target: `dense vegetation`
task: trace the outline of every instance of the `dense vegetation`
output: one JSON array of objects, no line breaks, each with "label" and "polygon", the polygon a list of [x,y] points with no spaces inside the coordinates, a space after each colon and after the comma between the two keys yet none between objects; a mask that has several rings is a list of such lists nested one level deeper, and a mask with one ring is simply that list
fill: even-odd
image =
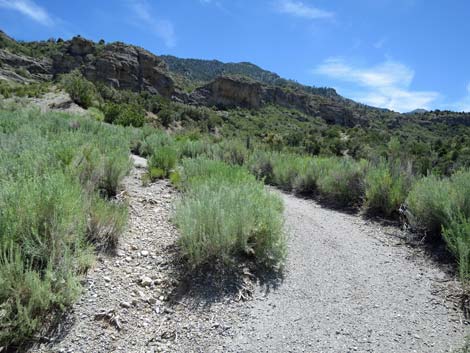
[{"label": "dense vegetation", "polygon": [[111,200],[119,189],[120,182],[129,169],[129,153],[132,130],[104,125],[91,120],[55,113],[41,114],[36,111],[0,111],[0,262],[0,346],[19,344],[50,320],[48,313],[62,309],[76,298],[80,289],[78,275],[84,272],[93,262],[94,251],[92,246],[105,250],[112,249],[125,226],[127,217],[125,204]]},{"label": "dense vegetation", "polygon": [[287,80],[272,72],[263,69],[249,62],[231,63],[224,63],[217,60],[183,59],[167,55],[162,57],[168,65],[170,70],[175,76],[180,85],[189,90],[197,86],[205,84],[219,76],[224,75],[232,75],[246,77],[261,82],[265,84],[274,85],[295,90],[300,90],[309,93],[342,99],[333,88],[329,88],[305,86],[291,80]]},{"label": "dense vegetation", "polygon": [[[447,178],[433,174],[423,176],[415,173],[408,162],[400,160],[395,142],[389,143],[384,157],[375,161],[355,160],[350,157],[320,157],[275,150],[269,145],[256,143],[249,146],[238,140],[224,140],[219,142],[213,138],[192,139],[187,137],[174,139],[165,134],[159,133],[146,137],[141,147],[141,152],[152,151],[151,144],[156,152],[150,152],[152,162],[149,166],[149,175],[154,174],[153,169],[158,168],[158,177],[168,176],[184,190],[189,190],[186,202],[177,221],[184,234],[191,234],[184,244],[188,247],[186,255],[194,266],[209,261],[218,253],[222,259],[234,259],[226,254],[240,253],[243,247],[225,252],[216,246],[221,240],[210,241],[200,250],[191,242],[197,239],[208,241],[197,229],[205,229],[207,235],[208,229],[219,229],[213,234],[223,234],[225,228],[209,220],[217,219],[217,212],[237,205],[237,195],[245,195],[236,185],[241,184],[249,188],[254,180],[246,173],[246,169],[259,180],[286,190],[314,198],[330,206],[361,211],[368,214],[397,220],[401,214],[413,229],[432,241],[443,240],[458,262],[461,280],[468,281],[470,273],[470,235],[469,230],[470,206],[470,171],[462,169]],[[219,187],[223,184],[222,180],[231,181],[224,193],[228,197],[222,201],[234,204],[229,207],[218,198]],[[264,208],[275,210],[277,206],[266,199]],[[244,196],[247,209],[250,205],[248,196]],[[176,160],[182,160],[181,167],[176,167]],[[253,208],[251,215],[257,217],[257,210]],[[214,197],[210,204],[202,201]],[[226,215],[227,227],[232,224]],[[228,190],[238,190],[233,196]],[[209,204],[220,206],[212,210]],[[235,220],[238,216],[237,212],[232,212]],[[197,158],[187,162],[186,157]],[[234,237],[237,232],[228,232]],[[234,239],[227,236],[222,239]],[[244,220],[251,219],[245,215]],[[242,224],[241,220],[234,223]]]},{"label": "dense vegetation", "polygon": [[[90,266],[95,251],[113,249],[126,224],[126,207],[115,199],[121,181],[129,168],[129,151],[148,157],[148,170],[142,181],[146,184],[160,178],[168,178],[184,193],[173,218],[181,232],[180,245],[182,254],[191,269],[214,263],[230,266],[241,258],[250,258],[263,266],[280,267],[287,251],[282,227],[282,205],[279,199],[263,187],[265,183],[315,199],[327,205],[396,220],[402,215],[413,229],[432,241],[443,241],[458,264],[460,278],[466,282],[470,276],[470,127],[458,122],[468,115],[435,111],[405,116],[344,101],[363,116],[367,124],[350,127],[327,124],[323,119],[291,109],[271,105],[254,110],[237,108],[224,110],[184,104],[144,92],[117,90],[105,85],[89,82],[77,71],[58,77],[54,83],[38,83],[23,85],[0,82],[0,94],[4,97],[38,97],[51,90],[64,89],[74,101],[89,112],[82,118],[56,113],[39,114],[35,111],[0,111],[0,304],[0,345],[14,345],[29,337],[49,319],[48,314],[71,303],[79,292],[78,276]],[[166,56],[174,71],[189,72],[186,88],[206,82],[221,71],[248,76],[264,82],[327,96],[336,96],[332,91],[301,86],[247,63],[229,65],[196,61],[181,61]],[[53,41],[18,45],[0,36],[2,46],[34,56],[49,55],[61,44]],[[447,123],[446,118],[456,119],[454,125]]]}]

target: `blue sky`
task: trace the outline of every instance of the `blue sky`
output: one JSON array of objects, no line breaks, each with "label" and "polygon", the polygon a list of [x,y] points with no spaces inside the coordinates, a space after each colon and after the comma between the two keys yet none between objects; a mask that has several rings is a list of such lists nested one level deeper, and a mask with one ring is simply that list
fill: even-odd
[{"label": "blue sky", "polygon": [[249,61],[283,76],[308,85],[335,87],[340,94],[367,104],[403,111],[419,108],[470,111],[470,47],[468,43],[470,35],[470,1],[464,0],[177,0],[88,0],[78,1],[50,0],[0,0],[0,28],[17,39],[34,40],[56,37],[69,38],[77,34],[96,40],[123,41],[141,46],[157,54],[170,54],[178,56],[236,62]]}]

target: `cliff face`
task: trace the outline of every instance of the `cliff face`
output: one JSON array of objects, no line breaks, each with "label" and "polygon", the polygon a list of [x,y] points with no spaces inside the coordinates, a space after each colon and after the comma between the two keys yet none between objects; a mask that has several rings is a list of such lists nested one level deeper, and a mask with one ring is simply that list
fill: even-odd
[{"label": "cliff face", "polygon": [[[80,70],[87,79],[94,82],[103,82],[111,85],[116,88],[137,91],[147,91],[160,94],[170,98],[175,89],[173,81],[168,72],[165,62],[151,53],[141,48],[120,43],[115,43],[107,45],[101,45],[80,37],[74,37],[72,40],[65,42],[49,57],[34,58],[23,54],[14,54],[5,49],[0,49],[0,61],[1,65],[0,74],[4,78],[20,82],[27,82],[31,80],[49,80],[56,76],[76,69]],[[20,68],[23,74],[18,73]]]},{"label": "cliff face", "polygon": [[2,79],[22,83],[33,81],[46,81],[52,79],[52,60],[49,58],[36,59],[22,55],[18,55],[5,50],[0,49],[0,79]]},{"label": "cliff face", "polygon": [[195,90],[190,96],[190,100],[195,103],[205,105],[216,106],[222,108],[243,107],[245,108],[256,109],[266,104],[278,105],[283,107],[297,109],[309,115],[323,118],[327,123],[336,124],[340,124],[346,126],[353,126],[357,124],[366,124],[363,120],[353,114],[353,111],[343,106],[338,102],[321,96],[309,94],[301,91],[293,91],[280,87],[263,85],[259,82],[233,77],[222,76],[217,78],[208,84]]},{"label": "cliff face", "polygon": [[[309,87],[285,80],[274,74],[248,63],[239,63],[225,64],[220,62],[157,56],[142,48],[117,42],[109,44],[97,43],[78,36],[66,41],[61,40],[25,43],[18,42],[0,31],[0,80],[22,83],[54,80],[58,75],[79,69],[85,77],[94,83],[101,82],[118,89],[132,90],[136,92],[145,91],[185,103],[226,108],[240,107],[250,109],[257,109],[265,105],[275,105],[300,111],[308,115],[321,118],[328,123],[351,127],[356,125],[367,126],[377,120],[383,120],[390,128],[398,128],[409,121],[423,126],[438,123],[454,126],[464,125],[470,127],[470,114],[442,111],[427,112],[418,111],[413,114],[400,114],[385,110],[362,105],[339,96],[333,89]],[[200,85],[190,95],[181,88],[191,88]],[[225,76],[225,72],[241,73],[243,76]],[[187,87],[181,84],[188,80],[191,85]]]},{"label": "cliff face", "polygon": [[[157,56],[139,47],[117,42],[109,44],[97,43],[78,36],[66,41],[33,42],[25,45],[16,41],[0,31],[0,78],[23,83],[35,81],[49,81],[62,74],[79,69],[87,79],[95,83],[100,82],[107,84],[117,89],[124,89],[138,92],[143,91],[161,95],[179,101],[197,105],[214,106],[225,108],[241,107],[251,109],[257,109],[267,104],[271,104],[299,110],[309,115],[323,118],[327,123],[351,126],[364,122],[355,115],[336,94],[330,95],[327,91],[318,93],[308,91],[306,86],[277,84],[277,82],[288,82],[276,75],[248,63],[227,64],[216,62],[220,70],[225,69],[228,64],[232,70],[248,72],[249,76],[219,76],[188,94],[181,90],[177,89],[172,77],[180,79],[178,72],[170,72],[164,57]],[[211,62],[197,61],[197,67],[202,66],[202,72],[213,72],[213,67],[206,67]],[[252,75],[263,78],[263,81],[252,79]]]},{"label": "cliff face", "polygon": [[214,81],[195,90],[191,95],[192,100],[198,104],[221,107],[222,108],[231,108],[236,107],[251,108],[255,109],[260,107],[263,103],[264,89],[260,82],[224,76],[216,78]]},{"label": "cliff face", "polygon": [[107,45],[102,48],[98,47],[95,43],[79,37],[75,37],[70,42],[64,52],[58,54],[53,57],[53,66],[54,74],[64,73],[69,72],[74,69],[79,68],[87,79],[94,82],[103,82],[119,89],[127,89],[135,91],[148,91],[152,93],[158,93],[169,98],[174,90],[174,83],[167,71],[166,65],[160,58],[141,48],[120,43],[115,43]]}]

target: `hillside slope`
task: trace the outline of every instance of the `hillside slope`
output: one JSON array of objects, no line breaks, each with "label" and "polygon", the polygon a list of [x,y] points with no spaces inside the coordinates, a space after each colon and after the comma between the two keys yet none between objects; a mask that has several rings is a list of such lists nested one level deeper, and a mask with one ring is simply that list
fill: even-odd
[{"label": "hillside slope", "polygon": [[78,70],[89,80],[95,83],[103,83],[115,88],[140,92],[145,91],[194,105],[216,106],[223,109],[237,107],[255,109],[272,104],[301,111],[313,117],[323,118],[326,122],[350,126],[364,124],[359,107],[370,115],[381,115],[384,111],[357,104],[338,95],[334,89],[309,87],[282,78],[251,63],[227,63],[190,59],[180,59],[169,56],[159,57],[141,48],[119,42],[107,44],[103,42],[96,43],[78,36],[66,41],[61,39],[38,42],[18,42],[0,31],[0,79],[23,83],[38,81],[52,81],[62,74]]},{"label": "hillside slope", "polygon": [[[62,74],[77,70],[81,71],[84,77],[96,84],[104,84],[116,89],[156,94],[187,105],[215,107],[224,110],[236,108],[255,110],[271,105],[300,112],[312,118],[319,118],[329,124],[351,127],[358,126],[366,127],[375,126],[381,130],[399,130],[414,125],[433,130],[440,129],[442,124],[450,126],[470,126],[470,114],[445,111],[414,112],[407,114],[400,114],[389,110],[371,107],[340,96],[334,89],[305,86],[291,80],[287,80],[274,73],[247,62],[237,63],[225,63],[215,60],[182,59],[171,56],[158,56],[142,48],[119,42],[112,43],[96,42],[77,36],[70,40],[52,39],[46,41],[18,42],[0,30],[0,82],[26,83],[55,81]],[[291,120],[288,114],[285,119]]]},{"label": "hillside slope", "polygon": [[445,111],[413,112],[409,114],[402,114],[361,104],[341,96],[332,88],[305,86],[294,81],[285,79],[274,73],[247,62],[235,63],[225,63],[215,60],[183,59],[168,55],[158,56],[142,48],[119,42],[112,43],[96,42],[77,36],[70,40],[52,39],[45,41],[21,42],[15,40],[0,30],[0,81],[26,83],[56,80],[60,74],[78,70],[89,80],[95,83],[102,83],[117,89],[155,94],[188,104],[214,106],[224,109],[237,108],[257,109],[267,105],[275,105],[290,109],[298,110],[312,117],[322,118],[326,123],[347,126],[363,125],[367,126],[378,121],[392,128],[398,128],[409,123],[416,123],[423,126],[436,123],[470,126],[470,114]]},{"label": "hillside slope", "polygon": [[314,94],[337,99],[341,98],[333,88],[308,86],[300,84],[294,81],[285,79],[273,72],[265,70],[256,65],[249,62],[230,63],[226,63],[216,60],[188,59],[180,58],[169,55],[164,55],[160,57],[167,63],[170,72],[180,76],[190,83],[200,85],[204,85],[220,76],[240,76],[247,77],[264,84],[277,86],[301,90],[307,93]]}]

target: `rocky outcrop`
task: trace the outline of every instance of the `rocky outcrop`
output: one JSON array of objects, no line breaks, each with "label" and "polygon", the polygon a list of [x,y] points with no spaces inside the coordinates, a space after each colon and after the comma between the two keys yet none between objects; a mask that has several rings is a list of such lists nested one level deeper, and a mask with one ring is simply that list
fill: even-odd
[{"label": "rocky outcrop", "polygon": [[210,83],[196,90],[191,96],[194,101],[200,104],[225,108],[241,107],[246,108],[258,108],[262,106],[264,93],[264,89],[261,83],[254,81],[245,79],[226,76],[221,76]]},{"label": "rocky outcrop", "polygon": [[422,126],[431,126],[435,124],[444,124],[452,127],[459,126],[463,126],[470,127],[470,113],[465,112],[461,112],[445,111],[435,110],[437,111],[426,112],[422,112],[411,114],[406,114],[402,115],[397,118],[400,126],[406,123],[412,122],[418,124]]},{"label": "rocky outcrop", "polygon": [[352,127],[356,125],[367,125],[367,121],[366,121],[355,115],[352,110],[346,108],[335,103],[321,103],[318,108],[319,110],[319,116],[323,119],[329,124],[336,124],[349,127]]},{"label": "rocky outcrop", "polygon": [[204,105],[215,106],[222,108],[242,107],[252,109],[256,109],[267,104],[272,104],[299,110],[309,115],[323,118],[327,123],[348,126],[353,126],[357,124],[364,124],[363,120],[353,114],[353,111],[341,105],[336,101],[320,96],[306,93],[303,91],[296,91],[277,86],[273,86],[263,85],[258,82],[237,77],[227,76],[222,76],[202,87],[197,89],[190,95],[189,100],[194,103]]},{"label": "rocky outcrop", "polygon": [[53,66],[54,74],[68,72],[74,69],[80,69],[86,78],[94,82],[102,82],[111,85],[116,88],[137,91],[148,91],[152,93],[157,93],[170,98],[174,90],[174,83],[167,71],[166,63],[158,57],[147,51],[141,48],[121,43],[115,43],[100,47],[94,43],[80,37],[75,37],[66,46],[66,51],[54,56],[54,64]]},{"label": "rocky outcrop", "polygon": [[52,79],[52,60],[48,58],[43,58],[37,59],[15,54],[7,50],[0,49],[0,78],[3,77],[7,80],[11,80],[17,82],[28,82],[37,80],[44,81]]},{"label": "rocky outcrop", "polygon": [[143,49],[138,47],[121,43],[114,43],[107,45],[102,45],[78,36],[61,44],[56,52],[49,57],[45,56],[37,58],[30,57],[22,54],[14,54],[5,49],[0,49],[0,78],[21,82],[27,82],[37,80],[50,80],[58,75],[66,73],[76,69],[80,70],[86,78],[94,82],[103,82],[116,88],[137,91],[146,91],[164,96],[171,97],[175,90],[175,85],[168,72],[166,64],[162,59]]},{"label": "rocky outcrop", "polygon": [[[139,47],[118,42],[105,45],[104,42],[97,43],[79,36],[75,37],[68,41],[48,42],[38,42],[32,47],[41,47],[42,56],[33,58],[24,54],[32,49],[26,46],[21,50],[16,50],[22,45],[0,31],[0,78],[20,82],[29,82],[37,80],[46,81],[74,70],[80,70],[85,77],[93,82],[102,82],[115,88],[136,91],[145,91],[167,97],[179,102],[224,108],[238,107],[256,109],[268,104],[272,104],[301,111],[311,116],[322,117],[327,123],[354,126],[361,121],[341,101],[328,97],[324,93],[318,94],[290,85],[277,85],[240,76],[219,76],[209,83],[197,89],[190,94],[176,88],[173,80],[169,73],[167,64],[163,59]],[[259,68],[247,63],[240,63],[245,70],[266,73]],[[281,79],[276,75],[273,80],[277,82]]]}]

